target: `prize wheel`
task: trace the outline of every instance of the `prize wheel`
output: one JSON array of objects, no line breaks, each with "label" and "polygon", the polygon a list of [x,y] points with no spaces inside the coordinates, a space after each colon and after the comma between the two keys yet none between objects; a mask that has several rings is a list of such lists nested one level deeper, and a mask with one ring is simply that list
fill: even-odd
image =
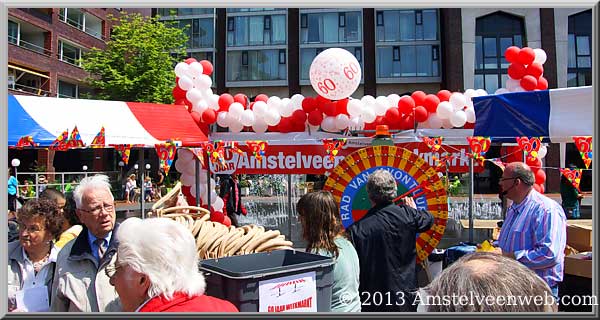
[{"label": "prize wheel", "polygon": [[366,183],[369,175],[376,170],[384,169],[392,173],[398,184],[398,196],[409,192],[413,197],[417,208],[429,211],[434,217],[434,224],[428,231],[418,234],[416,241],[417,263],[423,262],[439,243],[444,233],[448,215],[448,207],[446,190],[436,170],[428,165],[423,159],[407,149],[391,146],[373,146],[358,150],[349,155],[334,168],[326,181],[323,189],[332,193],[340,207],[340,214],[344,227],[347,228],[355,222],[361,219],[371,207],[366,190]]}]

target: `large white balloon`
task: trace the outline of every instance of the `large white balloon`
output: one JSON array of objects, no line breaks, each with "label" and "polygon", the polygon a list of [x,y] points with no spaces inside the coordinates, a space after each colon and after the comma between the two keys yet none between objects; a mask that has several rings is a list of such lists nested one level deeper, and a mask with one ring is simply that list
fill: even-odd
[{"label": "large white balloon", "polygon": [[268,124],[266,123],[262,117],[255,117],[255,120],[253,125],[252,126],[254,132],[257,133],[262,133],[266,132],[268,128]]},{"label": "large white balloon", "polygon": [[361,103],[362,101],[363,105],[372,104],[374,104],[376,100],[373,96],[369,95],[366,95],[361,98]]},{"label": "large white balloon", "polygon": [[547,147],[544,145],[542,145],[538,151],[538,157],[541,159],[545,158],[545,157],[547,153]]},{"label": "large white balloon", "polygon": [[542,49],[538,48],[534,48],[536,49],[533,49],[535,54],[534,63],[544,64],[546,62],[547,58],[546,52]]},{"label": "large white balloon", "polygon": [[388,100],[387,97],[382,96],[378,96],[380,97],[377,97],[375,103],[373,104],[374,110],[377,116],[383,116],[391,105]]},{"label": "large white balloon", "polygon": [[352,130],[362,130],[364,127],[364,122],[362,118],[358,116],[356,117],[354,117],[350,118],[349,128]]},{"label": "large white balloon", "polygon": [[180,77],[178,83],[180,88],[185,91],[190,90],[192,87],[193,89],[193,82],[191,78],[185,75],[184,75]]},{"label": "large white balloon", "polygon": [[266,123],[271,126],[275,126],[276,125],[280,122],[281,118],[281,117],[278,111],[274,109],[267,109],[267,110],[263,116]]},{"label": "large white balloon", "polygon": [[474,96],[487,96],[488,94],[488,92],[484,89],[477,89],[476,91],[476,95]]},{"label": "large white balloon", "polygon": [[324,118],[321,124],[321,128],[325,131],[331,132],[335,132],[337,131],[335,118],[336,117],[328,116]]},{"label": "large white balloon", "polygon": [[244,110],[244,108],[241,103],[235,102],[231,104],[229,108],[229,113],[230,117],[235,118],[239,118]]},{"label": "large white balloon", "polygon": [[466,121],[470,123],[475,123],[476,117],[474,109],[471,107],[465,110],[466,117]]},{"label": "large white balloon", "polygon": [[230,125],[229,126],[229,131],[232,132],[236,133],[241,132],[241,131],[243,128],[243,124],[239,121],[231,121]]},{"label": "large white balloon", "polygon": [[223,207],[224,207],[224,203],[222,198],[218,197],[216,197],[213,202],[211,197],[212,204],[212,208],[216,211],[222,211]]},{"label": "large white balloon", "polygon": [[295,94],[291,97],[290,101],[291,100],[292,105],[294,108],[295,109],[298,107],[302,108],[301,107],[303,99],[304,101],[304,96],[301,94]]},{"label": "large white balloon", "polygon": [[258,117],[262,118],[266,112],[268,107],[266,103],[262,101],[256,101],[253,105],[253,110],[254,112],[256,117]]},{"label": "large white balloon", "polygon": [[217,124],[222,127],[229,127],[229,119],[228,112],[219,112],[217,115]]},{"label": "large white balloon", "polygon": [[255,120],[254,112],[252,110],[246,109],[248,110],[244,110],[240,116],[240,122],[245,126],[251,126],[254,124]]},{"label": "large white balloon", "polygon": [[359,117],[363,112],[363,105],[360,99],[350,99],[347,106],[347,111],[350,116],[353,117]]},{"label": "large white balloon", "polygon": [[453,127],[460,127],[464,126],[467,120],[467,116],[465,112],[461,110],[456,110],[451,116],[449,120]]},{"label": "large white balloon", "polygon": [[443,119],[441,120],[442,122],[442,128],[445,129],[452,129],[453,127],[453,126],[450,121],[449,119]]},{"label": "large white balloon", "polygon": [[454,110],[453,107],[451,103],[447,101],[443,101],[438,104],[436,112],[439,118],[442,119],[449,119],[451,115],[452,115]]},{"label": "large white balloon", "polygon": [[340,114],[335,117],[335,124],[337,129],[340,130],[346,129],[349,125],[350,121],[348,116],[344,114]]},{"label": "large white balloon", "polygon": [[400,97],[399,95],[394,93],[395,94],[391,94],[386,98],[388,98],[392,106],[397,106],[400,99]]},{"label": "large white balloon", "polygon": [[313,88],[318,94],[326,98],[334,100],[339,100],[349,97],[359,86],[362,75],[361,67],[359,63],[352,53],[344,49],[338,48],[332,48],[325,50],[315,57],[311,64],[309,72],[310,81]]},{"label": "large white balloon", "polygon": [[431,113],[428,118],[427,121],[429,125],[430,128],[435,129],[440,129],[438,128],[442,127],[442,119],[435,113]]},{"label": "large white balloon", "polygon": [[189,66],[188,74],[190,74],[190,70],[192,73],[193,77],[198,77],[203,74],[203,69],[202,64],[201,64],[198,62],[192,62]]},{"label": "large white balloon", "polygon": [[454,110],[462,110],[466,103],[466,101],[465,97],[462,93],[456,92],[451,95],[449,101],[451,105],[452,105]]},{"label": "large white balloon", "polygon": [[183,62],[179,62],[175,67],[174,71],[177,77],[181,78],[181,77],[185,75],[189,66],[187,63]]},{"label": "large white balloon", "polygon": [[193,158],[194,157],[191,151],[184,149],[179,149],[177,154],[178,156],[178,161],[182,160],[183,162],[191,161]]},{"label": "large white balloon", "polygon": [[376,119],[376,115],[375,111],[371,108],[364,108],[361,116],[365,123],[371,123]]},{"label": "large white balloon", "polygon": [[202,100],[197,100],[193,102],[192,110],[201,114],[206,110],[208,109],[208,105],[207,105],[206,101]]},{"label": "large white balloon", "polygon": [[212,85],[212,80],[210,76],[202,74],[202,75],[199,76],[195,78],[199,80],[195,81],[200,85],[201,88],[210,88]]}]

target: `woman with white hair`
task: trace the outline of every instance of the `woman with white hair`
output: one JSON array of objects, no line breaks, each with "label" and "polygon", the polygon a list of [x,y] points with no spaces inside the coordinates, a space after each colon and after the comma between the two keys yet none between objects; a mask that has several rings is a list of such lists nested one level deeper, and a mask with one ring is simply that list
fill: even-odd
[{"label": "woman with white hair", "polygon": [[230,302],[205,295],[205,280],[198,268],[198,257],[196,251],[195,241],[190,231],[180,224],[172,220],[164,218],[154,218],[142,220],[138,218],[129,218],[122,223],[116,235],[119,245],[115,264],[106,268],[106,273],[110,278],[110,283],[115,287],[121,301],[124,312],[238,312],[237,308]]}]

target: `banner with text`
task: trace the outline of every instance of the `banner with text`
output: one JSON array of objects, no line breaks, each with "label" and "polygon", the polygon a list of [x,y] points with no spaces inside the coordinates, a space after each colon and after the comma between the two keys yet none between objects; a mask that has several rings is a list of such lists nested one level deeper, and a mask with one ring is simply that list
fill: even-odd
[{"label": "banner with text", "polygon": [[313,271],[305,273],[283,277],[267,280],[259,281],[259,312],[317,312],[316,272]]}]

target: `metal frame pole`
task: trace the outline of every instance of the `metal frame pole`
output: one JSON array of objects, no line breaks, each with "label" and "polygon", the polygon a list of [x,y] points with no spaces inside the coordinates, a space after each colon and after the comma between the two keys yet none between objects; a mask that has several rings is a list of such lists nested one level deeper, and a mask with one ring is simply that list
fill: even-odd
[{"label": "metal frame pole", "polygon": [[144,187],[145,173],[144,152],[144,147],[140,148],[139,159],[139,169],[141,173],[140,185],[140,201],[141,215],[142,219],[145,219],[145,192]]},{"label": "metal frame pole", "polygon": [[473,199],[474,189],[474,160],[471,156],[469,159],[469,216],[469,243],[473,243],[474,222],[473,217],[473,211],[474,203]]}]

